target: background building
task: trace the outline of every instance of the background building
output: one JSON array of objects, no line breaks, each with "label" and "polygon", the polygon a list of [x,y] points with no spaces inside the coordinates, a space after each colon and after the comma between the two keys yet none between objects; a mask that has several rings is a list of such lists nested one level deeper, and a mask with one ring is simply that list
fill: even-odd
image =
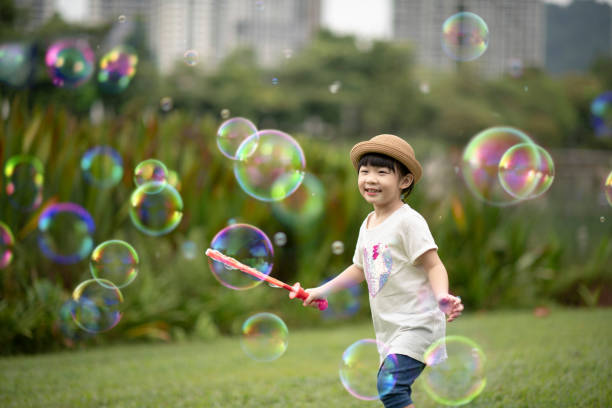
[{"label": "background building", "polygon": [[438,69],[452,69],[457,63],[446,55],[441,46],[441,27],[446,19],[460,11],[471,11],[483,18],[489,27],[489,46],[485,53],[476,60],[468,63],[478,66],[482,72],[489,76],[499,75],[507,70],[518,61],[524,66],[543,66],[545,61],[545,33],[546,21],[545,4],[538,0],[394,0],[393,25],[393,39],[409,41],[413,45],[418,63],[426,67],[434,67]]},{"label": "background building", "polygon": [[198,51],[201,65],[206,68],[215,65],[237,47],[251,47],[262,65],[269,66],[279,61],[286,53],[299,50],[310,40],[320,25],[321,0],[215,0],[175,0],[171,1],[157,0],[90,0],[89,6],[90,10],[88,18],[93,23],[116,20],[120,14],[129,19],[139,15],[145,23],[149,37],[149,45],[161,71],[168,72],[177,61],[181,60],[188,49]]},{"label": "background building", "polygon": [[599,56],[612,54],[612,7],[608,4],[599,3],[592,0],[576,0],[567,6],[561,6],[550,4],[546,6],[547,21],[546,42],[546,70],[552,73],[562,73],[570,71],[583,71],[588,69],[593,60]]}]

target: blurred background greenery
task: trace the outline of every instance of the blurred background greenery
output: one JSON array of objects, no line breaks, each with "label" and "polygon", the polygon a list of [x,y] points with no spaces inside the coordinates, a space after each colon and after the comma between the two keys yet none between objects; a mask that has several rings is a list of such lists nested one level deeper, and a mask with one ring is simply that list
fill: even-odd
[{"label": "blurred background greenery", "polygon": [[[288,243],[275,248],[273,276],[291,283],[298,281],[308,288],[342,271],[351,261],[359,226],[370,209],[357,192],[355,174],[347,154],[354,143],[383,132],[398,134],[411,142],[425,168],[425,176],[408,200],[427,219],[449,273],[452,292],[461,295],[470,311],[560,305],[595,307],[612,305],[612,214],[603,194],[603,181],[611,169],[612,138],[596,138],[589,122],[589,103],[602,92],[612,88],[612,58],[598,58],[586,72],[552,76],[537,68],[526,67],[520,77],[483,78],[466,64],[451,72],[426,71],[415,64],[410,46],[377,40],[364,50],[352,36],[339,36],[323,29],[307,47],[274,69],[259,66],[252,51],[238,48],[214,70],[198,70],[181,63],[168,75],[159,75],[143,42],[143,31],[137,29],[124,41],[138,50],[138,72],[125,93],[106,95],[92,81],[76,89],[55,88],[44,68],[44,53],[52,38],[72,34],[86,35],[93,44],[101,42],[110,26],[84,27],[66,24],[57,16],[27,36],[18,30],[19,14],[0,13],[0,41],[27,40],[33,47],[37,64],[27,86],[17,88],[1,83],[2,121],[0,128],[0,157],[3,166],[12,155],[30,154],[44,163],[44,204],[70,201],[84,206],[95,219],[94,243],[121,238],[134,246],[141,258],[139,277],[124,290],[124,316],[116,328],[99,336],[72,338],[61,329],[58,311],[76,285],[89,276],[87,259],[71,266],[53,263],[40,253],[36,242],[38,211],[27,214],[9,206],[4,192],[0,200],[0,217],[12,230],[16,238],[15,260],[0,272],[0,349],[2,353],[33,352],[116,341],[211,339],[224,334],[238,333],[243,320],[257,311],[275,311],[290,327],[339,324],[287,300],[287,293],[263,284],[247,292],[230,291],[214,279],[203,254],[213,236],[232,221],[254,224],[270,237],[284,231]],[[294,136],[305,152],[308,172],[324,185],[321,213],[287,221],[273,205],[247,197],[234,179],[231,163],[217,150],[215,135],[224,111],[251,119],[260,129],[276,127]],[[479,131],[497,124],[520,128],[552,153],[558,175],[550,191],[542,197],[510,207],[489,207],[469,194],[458,171],[463,146]],[[134,228],[128,214],[128,199],[133,189],[132,168],[146,158],[158,158],[178,173],[185,214],[177,230],[160,237],[148,237]],[[124,178],[112,189],[98,189],[87,183],[79,168],[83,153],[96,145],[110,145],[123,156]],[[360,295],[361,309],[353,319],[369,318],[366,292]],[[159,102],[164,96],[172,98],[172,110],[160,110]],[[332,242],[342,241],[346,249],[340,255],[332,252]],[[187,249],[195,243],[196,257]]]}]

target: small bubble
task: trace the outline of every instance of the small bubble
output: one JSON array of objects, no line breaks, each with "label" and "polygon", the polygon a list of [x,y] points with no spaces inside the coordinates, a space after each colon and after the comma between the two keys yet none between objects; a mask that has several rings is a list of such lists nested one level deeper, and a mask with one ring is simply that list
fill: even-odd
[{"label": "small bubble", "polygon": [[343,253],[344,251],[344,246],[343,242],[339,241],[334,241],[332,244],[332,253],[336,255],[339,255]]},{"label": "small bubble", "polygon": [[230,114],[230,110],[228,109],[222,109],[220,114],[223,119],[225,119],[229,118]]},{"label": "small bubble", "polygon": [[283,51],[284,55],[286,59],[290,59],[293,55],[293,50],[290,48],[285,48]]},{"label": "small bubble", "polygon": [[603,223],[605,222],[605,217],[603,216],[600,217],[600,222]]},{"label": "small bubble", "polygon": [[284,246],[287,242],[287,237],[285,233],[283,232],[277,232],[274,236],[274,241],[277,246]]},{"label": "small bubble", "polygon": [[341,87],[341,82],[337,80],[335,81],[329,86],[329,91],[333,94],[337,94]]},{"label": "small bubble", "polygon": [[528,92],[528,87],[526,84],[524,87],[524,91],[527,92]]},{"label": "small bubble", "polygon": [[420,85],[419,90],[420,88],[421,93],[425,94],[429,94],[430,92],[430,88],[429,83],[425,82],[422,82]]},{"label": "small bubble", "polygon": [[173,107],[173,102],[172,98],[168,97],[163,97],[160,101],[160,107],[162,110],[162,111],[166,112],[170,111]]},{"label": "small bubble", "polygon": [[279,81],[277,77],[273,77],[272,79],[272,83],[273,85],[277,85]]},{"label": "small bubble", "polygon": [[118,21],[119,23],[123,23],[127,20],[126,19],[125,15],[119,15],[118,17]]},{"label": "small bubble", "polygon": [[199,59],[199,53],[195,50],[190,49],[192,50],[187,50],[184,54],[184,60],[186,64],[190,66],[194,66],[198,63]]}]

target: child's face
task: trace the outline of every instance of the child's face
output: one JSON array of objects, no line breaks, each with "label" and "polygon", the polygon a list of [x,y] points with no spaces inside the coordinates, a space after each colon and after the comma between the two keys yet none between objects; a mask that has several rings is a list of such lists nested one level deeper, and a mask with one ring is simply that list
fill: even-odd
[{"label": "child's face", "polygon": [[408,187],[412,182],[412,175],[410,174],[400,179],[399,173],[386,167],[379,167],[368,165],[359,167],[358,178],[358,186],[360,193],[369,204],[382,207],[401,201],[401,193],[403,189]]}]

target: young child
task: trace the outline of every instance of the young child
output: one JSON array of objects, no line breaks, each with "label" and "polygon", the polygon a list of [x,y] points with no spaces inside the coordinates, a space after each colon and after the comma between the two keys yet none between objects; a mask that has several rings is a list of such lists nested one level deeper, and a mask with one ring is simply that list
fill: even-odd
[{"label": "young child", "polygon": [[422,175],[422,167],[415,157],[414,150],[405,140],[393,135],[383,134],[355,145],[350,153],[351,160],[358,172],[358,190],[365,200],[372,205],[374,210],[366,217],[361,226],[352,264],[334,279],[319,287],[305,290],[310,294],[303,304],[314,306],[315,299],[325,299],[328,295],[366,280],[368,287],[373,324],[378,342],[387,345],[385,350],[379,350],[383,367],[397,365],[395,372],[397,380],[392,390],[380,397],[386,408],[412,407],[411,385],[425,367],[423,356],[427,348],[437,340],[445,336],[445,320],[451,321],[460,315],[463,308],[460,298],[449,294],[447,272],[437,253],[437,247],[425,220],[419,213],[403,202],[403,198],[409,194]]}]

